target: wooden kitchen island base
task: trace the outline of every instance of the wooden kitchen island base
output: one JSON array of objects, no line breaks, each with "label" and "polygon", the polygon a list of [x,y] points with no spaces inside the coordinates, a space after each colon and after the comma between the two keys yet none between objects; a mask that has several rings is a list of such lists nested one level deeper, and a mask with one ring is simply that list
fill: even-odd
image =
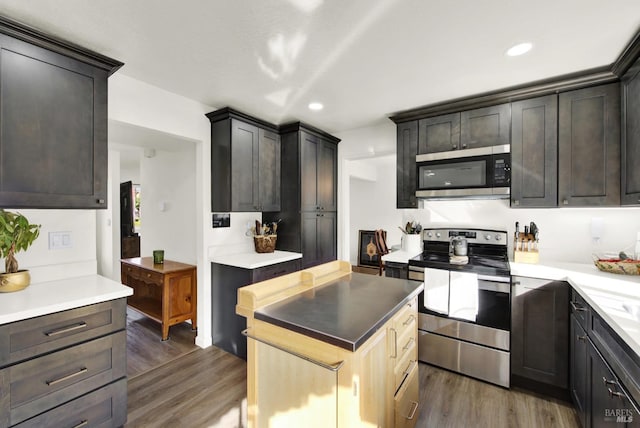
[{"label": "wooden kitchen island base", "polygon": [[162,332],[162,340],[167,340],[169,336],[169,327],[190,320],[193,331],[197,329],[196,314],[197,310],[196,289],[196,266],[173,261],[165,260],[163,264],[153,264],[153,257],[138,257],[121,260],[121,282],[134,290],[133,295],[128,298],[128,304],[133,308],[161,324]]}]

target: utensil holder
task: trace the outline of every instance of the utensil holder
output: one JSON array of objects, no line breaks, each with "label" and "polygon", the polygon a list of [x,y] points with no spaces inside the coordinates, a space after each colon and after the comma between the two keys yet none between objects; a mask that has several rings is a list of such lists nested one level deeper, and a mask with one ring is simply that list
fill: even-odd
[{"label": "utensil holder", "polygon": [[254,241],[255,251],[258,253],[274,253],[277,237],[277,235],[254,235]]},{"label": "utensil holder", "polygon": [[514,243],[514,262],[519,263],[524,263],[537,264],[539,260],[538,243],[531,234],[519,233],[515,242]]}]

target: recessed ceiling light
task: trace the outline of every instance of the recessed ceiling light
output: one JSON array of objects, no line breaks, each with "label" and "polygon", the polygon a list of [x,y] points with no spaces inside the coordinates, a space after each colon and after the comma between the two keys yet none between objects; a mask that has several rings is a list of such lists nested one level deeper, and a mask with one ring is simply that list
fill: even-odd
[{"label": "recessed ceiling light", "polygon": [[511,56],[517,56],[522,55],[528,52],[533,47],[532,43],[526,42],[525,43],[521,43],[513,46],[506,51],[506,55]]},{"label": "recessed ceiling light", "polygon": [[318,102],[311,102],[308,106],[309,109],[316,111],[322,110],[323,108],[323,104]]}]

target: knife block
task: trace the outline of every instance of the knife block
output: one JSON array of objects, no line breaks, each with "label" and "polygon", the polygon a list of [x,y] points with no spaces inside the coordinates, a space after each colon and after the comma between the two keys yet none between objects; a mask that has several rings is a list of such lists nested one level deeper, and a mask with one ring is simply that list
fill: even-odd
[{"label": "knife block", "polygon": [[519,263],[524,263],[537,264],[539,261],[538,242],[535,240],[533,235],[529,234],[519,233],[515,242],[514,243],[514,262]]}]

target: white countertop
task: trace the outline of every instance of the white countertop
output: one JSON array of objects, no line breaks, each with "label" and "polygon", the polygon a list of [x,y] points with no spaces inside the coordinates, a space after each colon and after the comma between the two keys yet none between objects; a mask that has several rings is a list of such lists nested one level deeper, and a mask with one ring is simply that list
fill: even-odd
[{"label": "white countertop", "polygon": [[75,308],[125,297],[134,294],[132,289],[113,280],[97,275],[90,275],[55,281],[37,283],[33,283],[23,290],[9,293],[0,293],[0,324],[4,324]]},{"label": "white countertop", "polygon": [[302,258],[302,254],[293,252],[275,250],[273,253],[258,253],[254,251],[249,251],[231,254],[220,254],[214,255],[209,258],[210,262],[226,265],[247,269],[254,269],[275,264]]},{"label": "white countertop", "polygon": [[631,348],[636,354],[640,355],[640,321],[636,319],[623,308],[623,303],[640,305],[640,276],[623,275],[601,272],[594,264],[562,263],[546,263],[542,265],[510,262],[512,275],[554,280],[563,280],[569,282],[572,286]]},{"label": "white countertop", "polygon": [[382,260],[385,261],[399,263],[408,263],[408,260],[422,253],[422,249],[413,252],[409,252],[402,250],[398,250],[392,251],[387,254],[382,256]]}]

